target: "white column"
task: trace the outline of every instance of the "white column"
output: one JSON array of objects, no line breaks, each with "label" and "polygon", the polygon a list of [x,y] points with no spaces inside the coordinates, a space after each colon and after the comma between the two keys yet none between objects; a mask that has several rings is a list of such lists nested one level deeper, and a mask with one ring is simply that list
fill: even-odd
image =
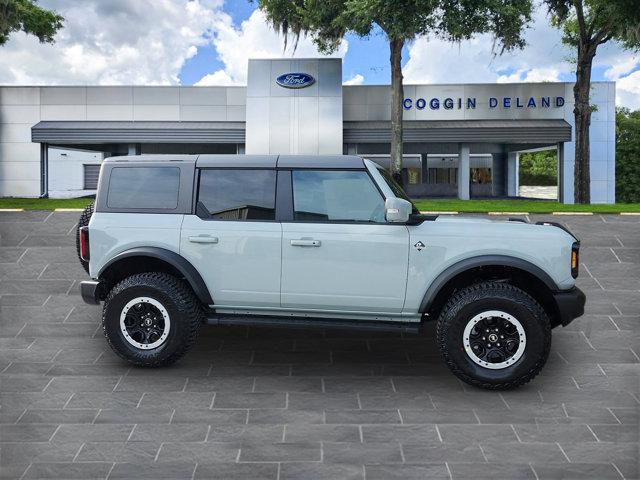
[{"label": "white column", "polygon": [[507,195],[511,197],[515,197],[519,195],[519,152],[508,152],[507,163]]},{"label": "white column", "polygon": [[470,199],[470,148],[469,144],[459,143],[458,166],[458,173],[457,177],[458,183],[458,198],[461,199],[466,200]]},{"label": "white column", "polygon": [[137,145],[138,144],[128,144],[128,155],[139,155],[140,153],[138,150]]},{"label": "white column", "polygon": [[558,169],[558,202],[565,204],[574,204],[574,166],[575,144],[574,142],[559,142],[557,151]]}]

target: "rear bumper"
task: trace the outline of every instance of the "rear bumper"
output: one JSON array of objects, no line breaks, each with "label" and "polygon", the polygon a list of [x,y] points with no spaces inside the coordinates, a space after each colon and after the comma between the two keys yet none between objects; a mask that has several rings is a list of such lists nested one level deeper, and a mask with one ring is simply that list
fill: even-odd
[{"label": "rear bumper", "polygon": [[82,281],[80,284],[80,292],[83,299],[85,303],[94,305],[98,305],[100,302],[100,293],[101,285],[99,281],[90,280],[92,281]]},{"label": "rear bumper", "polygon": [[554,293],[554,298],[556,303],[559,316],[559,324],[565,326],[575,319],[583,315],[586,298],[585,294],[578,288],[574,287],[573,289]]}]

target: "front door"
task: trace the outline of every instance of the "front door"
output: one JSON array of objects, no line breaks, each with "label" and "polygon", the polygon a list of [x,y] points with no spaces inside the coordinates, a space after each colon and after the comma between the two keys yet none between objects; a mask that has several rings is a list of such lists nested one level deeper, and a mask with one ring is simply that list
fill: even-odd
[{"label": "front door", "polygon": [[367,171],[305,170],[293,170],[292,177],[294,220],[282,223],[282,306],[299,310],[320,311],[400,313],[404,304],[407,274],[409,234],[406,226],[385,223],[384,200]]},{"label": "front door", "polygon": [[275,221],[276,170],[258,169],[204,169],[200,172],[196,215],[185,215],[181,233],[181,254],[197,268],[207,285],[217,307],[280,307],[281,245],[282,230],[281,224]]}]

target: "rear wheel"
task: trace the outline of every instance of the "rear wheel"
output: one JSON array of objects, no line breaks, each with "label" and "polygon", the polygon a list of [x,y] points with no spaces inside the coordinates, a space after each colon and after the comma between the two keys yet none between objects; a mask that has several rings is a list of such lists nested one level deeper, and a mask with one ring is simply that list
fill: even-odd
[{"label": "rear wheel", "polygon": [[199,302],[189,287],[180,280],[166,273],[143,273],[131,276],[121,281],[110,291],[103,308],[103,329],[109,344],[116,354],[135,365],[153,367],[172,364],[185,354],[195,342],[199,328],[203,321],[203,314]]},{"label": "rear wheel", "polygon": [[551,328],[546,312],[530,295],[513,285],[494,282],[487,282],[470,286],[456,293],[447,303],[440,314],[437,325],[437,339],[442,356],[453,373],[466,382],[478,387],[490,389],[505,389],[514,388],[528,382],[538,374],[546,362],[551,344]]},{"label": "rear wheel", "polygon": [[94,203],[91,203],[85,207],[85,208],[79,219],[76,230],[76,245],[77,255],[82,266],[87,273],[89,273],[89,265],[86,261],[81,258],[80,245],[80,229],[83,227],[88,225],[93,213],[94,209]]}]

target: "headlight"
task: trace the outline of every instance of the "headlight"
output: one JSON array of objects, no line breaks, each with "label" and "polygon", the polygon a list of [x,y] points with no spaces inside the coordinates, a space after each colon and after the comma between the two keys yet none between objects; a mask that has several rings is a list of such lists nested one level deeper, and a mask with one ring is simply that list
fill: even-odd
[{"label": "headlight", "polygon": [[572,245],[571,254],[571,274],[574,279],[578,277],[579,269],[579,253],[580,243],[575,241]]}]

